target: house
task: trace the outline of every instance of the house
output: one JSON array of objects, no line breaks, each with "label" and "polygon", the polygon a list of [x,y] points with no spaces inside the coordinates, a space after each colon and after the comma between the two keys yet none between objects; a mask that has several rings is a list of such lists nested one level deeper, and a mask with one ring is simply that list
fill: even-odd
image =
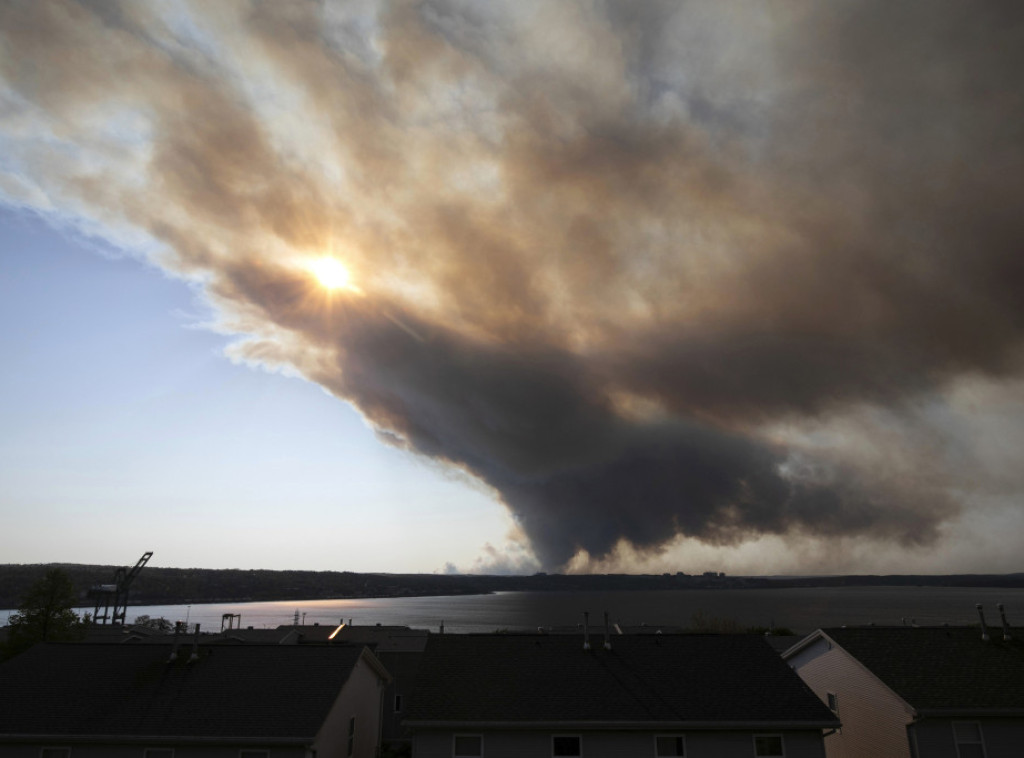
[{"label": "house", "polygon": [[588,640],[582,635],[485,635],[430,635],[422,656],[411,701],[403,723],[412,738],[412,758],[598,758],[627,755],[637,758],[688,758],[824,757],[823,731],[838,728],[839,720],[828,710],[758,635],[641,635]]},{"label": "house", "polygon": [[387,636],[369,643],[375,654],[385,666],[392,678],[385,690],[382,717],[382,746],[393,755],[410,755],[411,743],[402,725],[418,675],[419,665],[430,634],[427,630],[403,629],[392,630]]},{"label": "house", "polygon": [[309,758],[314,755],[373,758],[378,746],[382,691],[390,676],[371,652],[363,646],[235,645],[208,645],[201,643],[188,646],[156,645],[41,643],[0,666],[0,757],[95,758],[293,758]]},{"label": "house", "polygon": [[354,644],[367,646],[384,665],[391,678],[383,693],[383,705],[381,713],[381,748],[390,755],[408,755],[411,748],[409,740],[401,724],[417,672],[419,661],[429,635],[427,629],[414,629],[405,625],[359,625],[347,624],[343,620],[337,625],[278,626],[278,633],[297,635],[299,644]]},{"label": "house", "polygon": [[300,643],[305,644],[354,644],[367,646],[384,665],[392,679],[385,688],[381,718],[381,748],[390,755],[408,755],[411,748],[410,742],[401,725],[417,673],[419,661],[430,633],[425,629],[416,629],[403,625],[359,625],[347,624],[343,621],[337,626],[322,626],[278,627],[279,630],[300,630]]},{"label": "house", "polygon": [[982,630],[977,627],[897,627],[830,628],[817,630],[782,655],[822,701],[829,704],[843,724],[841,732],[826,741],[828,758],[890,756],[900,758],[1020,758],[1024,750],[1024,629]]}]

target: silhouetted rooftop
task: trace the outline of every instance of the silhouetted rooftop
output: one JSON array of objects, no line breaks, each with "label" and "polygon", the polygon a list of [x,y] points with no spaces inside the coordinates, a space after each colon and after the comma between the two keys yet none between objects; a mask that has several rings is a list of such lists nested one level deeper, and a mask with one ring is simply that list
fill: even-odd
[{"label": "silhouetted rooftop", "polygon": [[739,635],[652,635],[611,637],[612,650],[604,650],[602,635],[591,636],[592,650],[582,649],[582,635],[430,635],[405,724],[427,726],[432,723],[503,722],[680,723],[716,725],[784,723],[808,727],[837,726],[835,717],[760,636]]},{"label": "silhouetted rooftop", "polygon": [[191,645],[181,645],[176,662],[169,663],[170,645],[76,644],[42,643],[0,665],[0,736],[16,734],[218,737],[280,739],[311,738],[316,735],[347,678],[364,651],[362,646],[199,646],[199,660],[189,664]]},{"label": "silhouetted rooftop", "polygon": [[892,690],[918,711],[990,709],[1024,711],[1024,629],[1011,629],[1011,641],[1003,642],[1001,626],[989,626],[989,641],[982,641],[980,627],[874,627],[828,628],[821,630],[858,660]]}]

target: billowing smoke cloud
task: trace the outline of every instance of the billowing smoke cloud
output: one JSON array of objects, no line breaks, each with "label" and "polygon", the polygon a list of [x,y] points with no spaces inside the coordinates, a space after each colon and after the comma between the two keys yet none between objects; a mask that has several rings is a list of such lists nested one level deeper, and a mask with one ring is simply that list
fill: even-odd
[{"label": "billowing smoke cloud", "polygon": [[[1015,495],[1023,483],[997,475],[954,444],[957,435],[936,421],[964,381],[1011,382],[1020,375],[1024,312],[1024,15],[1016,4],[890,3],[478,3],[435,0],[417,3],[118,4],[9,2],[0,7],[4,197],[105,235],[200,283],[230,329],[247,336],[232,349],[240,359],[292,368],[357,406],[385,441],[467,470],[499,492],[542,565],[560,568],[579,555],[605,559],[624,543],[643,555],[683,536],[726,546],[763,535],[929,544],[974,496]],[[304,266],[327,252],[346,262],[356,289],[325,294]]]}]

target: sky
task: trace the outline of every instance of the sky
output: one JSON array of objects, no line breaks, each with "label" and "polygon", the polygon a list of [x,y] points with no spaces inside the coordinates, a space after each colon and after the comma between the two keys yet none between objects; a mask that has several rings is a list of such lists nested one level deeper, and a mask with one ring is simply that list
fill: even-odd
[{"label": "sky", "polygon": [[152,565],[408,572],[968,573],[1021,571],[1024,541],[1024,10],[1010,2],[469,2],[10,2],[0,6],[0,563],[128,563],[152,549]]}]

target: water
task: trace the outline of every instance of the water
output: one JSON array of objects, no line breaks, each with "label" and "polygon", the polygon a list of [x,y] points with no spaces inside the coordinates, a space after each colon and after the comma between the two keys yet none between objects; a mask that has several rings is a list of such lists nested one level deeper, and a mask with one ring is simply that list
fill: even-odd
[{"label": "water", "polygon": [[975,603],[984,603],[989,624],[999,624],[995,603],[1004,602],[1011,625],[1024,625],[1024,588],[859,587],[825,588],[579,592],[505,592],[488,595],[368,599],[296,600],[269,602],[147,606],[130,606],[127,617],[130,622],[139,614],[201,624],[204,631],[219,631],[223,613],[241,614],[242,627],[269,628],[292,623],[296,610],[305,624],[336,625],[342,619],[361,625],[394,624],[436,630],[442,622],[450,632],[492,632],[499,629],[534,630],[540,626],[567,626],[581,623],[583,611],[590,611],[592,622],[601,623],[603,611],[609,611],[612,620],[622,625],[687,626],[698,611],[706,616],[735,620],[741,626],[783,626],[804,634],[819,627],[875,623],[880,625],[916,622],[923,625],[976,623]]}]

